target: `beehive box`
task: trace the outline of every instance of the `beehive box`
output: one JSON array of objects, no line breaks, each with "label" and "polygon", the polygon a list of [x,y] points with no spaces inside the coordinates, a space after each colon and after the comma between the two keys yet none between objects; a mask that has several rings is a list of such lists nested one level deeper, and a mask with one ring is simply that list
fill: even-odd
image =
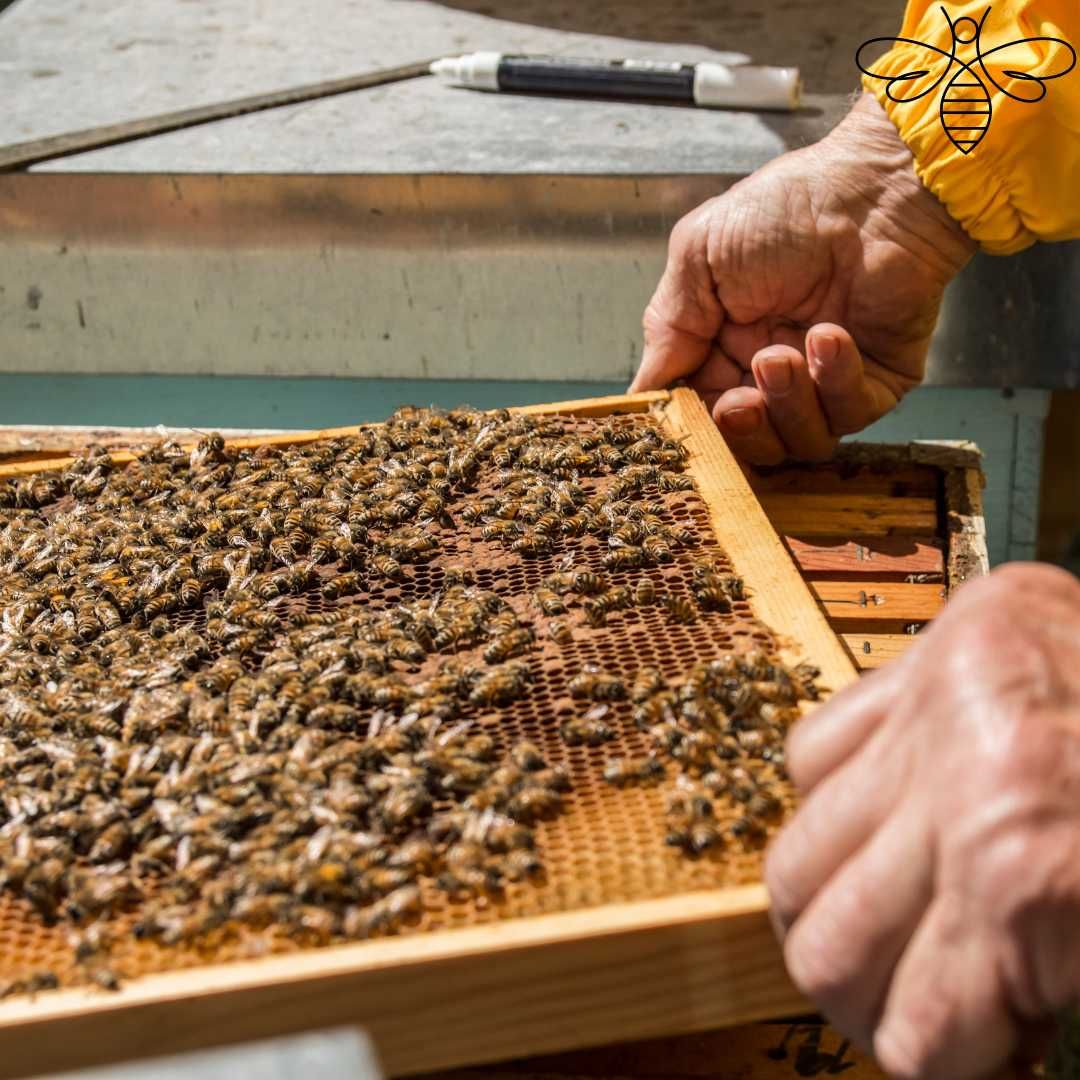
[{"label": "beehive box", "polygon": [[[172,955],[169,963],[190,965],[188,972],[140,979],[115,996],[69,992],[5,1006],[1,1042],[10,1075],[40,1068],[107,1059],[355,1019],[372,1029],[388,1067],[395,1072],[507,1056],[511,1053],[602,1041],[632,1025],[637,1034],[694,1029],[789,1009],[796,1000],[782,976],[764,919],[761,887],[726,888],[753,866],[680,863],[656,844],[656,797],[638,790],[616,800],[584,798],[545,841],[555,859],[548,890],[526,890],[496,910],[428,914],[427,934],[225,966],[207,972],[208,955]],[[550,408],[570,415],[658,408],[670,429],[685,436],[703,503],[691,497],[681,511],[704,529],[711,515],[727,557],[751,585],[754,616],[783,632],[783,651],[791,658],[810,658],[824,669],[825,685],[839,687],[851,671],[695,397],[680,393]],[[666,635],[662,625],[622,626],[609,647],[633,668]],[[718,645],[675,634],[678,655],[660,661],[681,666]],[[626,991],[635,973],[666,990],[659,1007],[655,995]],[[545,717],[537,715],[520,721],[542,735]],[[30,943],[23,925],[14,952]],[[763,634],[748,623],[741,632]],[[446,932],[460,922],[474,927]]]}]

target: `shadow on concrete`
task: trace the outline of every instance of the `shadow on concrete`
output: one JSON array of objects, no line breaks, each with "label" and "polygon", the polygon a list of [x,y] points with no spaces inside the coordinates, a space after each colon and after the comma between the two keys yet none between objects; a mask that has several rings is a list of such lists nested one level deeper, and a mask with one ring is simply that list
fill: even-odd
[{"label": "shadow on concrete", "polygon": [[760,64],[801,67],[808,92],[838,94],[853,90],[859,85],[853,58],[857,46],[867,38],[897,32],[903,15],[904,0],[764,0],[669,0],[661,5],[652,0],[466,0],[436,0],[444,6],[502,20],[565,31],[620,37],[630,40],[700,45],[719,50],[748,52]]}]

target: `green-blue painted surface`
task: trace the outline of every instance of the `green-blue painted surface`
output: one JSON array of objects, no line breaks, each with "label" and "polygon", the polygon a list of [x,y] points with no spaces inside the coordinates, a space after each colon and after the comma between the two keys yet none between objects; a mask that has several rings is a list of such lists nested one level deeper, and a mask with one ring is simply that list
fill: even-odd
[{"label": "green-blue painted surface", "polygon": [[[178,427],[299,428],[335,426],[380,420],[400,404],[493,407],[621,393],[624,385],[606,382],[421,380],[240,377],[0,374],[0,424],[159,425]],[[858,436],[862,439],[895,442],[917,439],[970,439],[984,451],[987,482],[984,498],[991,561],[1030,556],[1033,550],[1033,508],[1037,509],[1042,423],[1049,398],[1043,391],[1018,391],[1010,396],[994,390],[926,388],[910,393],[897,410]]]},{"label": "green-blue painted surface", "polygon": [[625,384],[593,381],[574,382],[293,378],[249,377],[0,374],[0,424],[71,424],[89,426],[145,426],[263,428],[304,428],[337,426],[381,420],[401,404],[452,406],[467,404],[487,408],[623,393]]}]

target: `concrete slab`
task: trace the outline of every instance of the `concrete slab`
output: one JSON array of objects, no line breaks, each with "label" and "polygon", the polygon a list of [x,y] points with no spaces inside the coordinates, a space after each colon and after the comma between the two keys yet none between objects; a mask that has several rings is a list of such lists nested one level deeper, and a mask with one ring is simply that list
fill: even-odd
[{"label": "concrete slab", "polygon": [[312,0],[282,4],[266,0],[112,0],[35,0],[11,6],[0,20],[0,143],[13,142],[450,53],[482,48],[604,57],[630,56],[695,61],[720,58],[725,50],[745,51],[761,62],[800,65],[811,97],[803,114],[791,116],[485,94],[445,88],[424,79],[228,121],[39,166],[58,171],[363,172],[746,172],[790,147],[815,140],[843,112],[843,95],[858,85],[852,55],[864,37],[896,31],[901,15],[901,0],[679,2],[542,3],[538,0]]}]

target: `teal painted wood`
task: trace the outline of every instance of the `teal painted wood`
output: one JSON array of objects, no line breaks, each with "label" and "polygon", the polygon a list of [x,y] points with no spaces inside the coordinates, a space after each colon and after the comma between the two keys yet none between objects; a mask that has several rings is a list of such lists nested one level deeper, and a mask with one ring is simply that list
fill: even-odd
[{"label": "teal painted wood", "polygon": [[489,408],[623,393],[625,384],[608,382],[425,380],[123,375],[42,375],[0,374],[0,423],[102,426],[142,426],[262,428],[308,429],[380,421],[401,404],[450,407],[465,404]]}]

